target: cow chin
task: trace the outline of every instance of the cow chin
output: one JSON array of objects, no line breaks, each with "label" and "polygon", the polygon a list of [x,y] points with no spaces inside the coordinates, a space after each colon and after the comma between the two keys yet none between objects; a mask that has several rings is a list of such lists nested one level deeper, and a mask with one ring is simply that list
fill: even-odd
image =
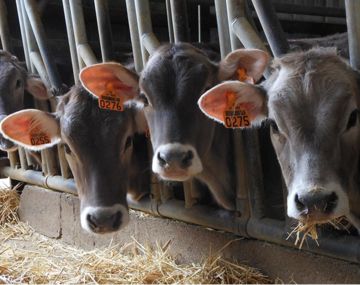
[{"label": "cow chin", "polygon": [[159,176],[162,180],[171,181],[183,182],[188,180],[194,176],[195,175],[190,174],[186,171],[178,171],[174,172],[162,172],[158,173]]}]

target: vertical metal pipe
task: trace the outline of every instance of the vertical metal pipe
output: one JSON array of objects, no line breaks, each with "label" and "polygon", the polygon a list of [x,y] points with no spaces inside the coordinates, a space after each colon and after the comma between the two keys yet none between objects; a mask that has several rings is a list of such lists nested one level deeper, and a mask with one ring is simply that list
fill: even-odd
[{"label": "vertical metal pipe", "polygon": [[[72,24],[74,32],[76,49],[77,49],[80,44],[85,44],[87,43],[86,30],[85,26],[83,10],[82,5],[82,0],[69,0],[71,14]],[[78,55],[78,64],[80,69],[84,67],[85,67],[85,65],[79,54]]]},{"label": "vertical metal pipe", "polygon": [[[237,48],[242,48],[243,46],[238,37],[236,36],[231,28],[232,22],[232,18],[231,16],[234,11],[232,11],[232,8],[227,1],[227,6],[228,24],[229,28],[231,49],[234,50],[239,49]],[[246,6],[242,5],[237,7],[241,7],[241,13],[244,13],[245,7]]]},{"label": "vertical metal pipe", "polygon": [[79,73],[78,58],[75,41],[74,35],[74,31],[71,16],[70,8],[69,4],[69,0],[63,0],[63,7],[65,18],[67,33],[70,52],[72,65],[73,75],[75,84],[79,83],[79,79],[78,75]]},{"label": "vertical metal pipe", "polygon": [[40,15],[37,9],[37,5],[35,0],[24,0],[25,7],[27,14],[29,20],[38,46],[48,74],[50,80],[51,86],[59,90],[60,90],[62,86],[62,82],[52,55],[46,39],[45,31],[40,18]]},{"label": "vertical metal pipe", "polygon": [[18,153],[17,151],[11,151],[13,152],[8,152],[8,156],[10,163],[10,167],[13,168],[17,168],[19,166],[19,162]]},{"label": "vertical metal pipe", "polygon": [[113,57],[113,51],[112,36],[110,20],[109,12],[108,7],[108,0],[94,0],[98,30],[100,42],[102,58],[102,62],[110,61]]},{"label": "vertical metal pipe", "polygon": [[221,58],[224,58],[231,50],[230,38],[229,29],[228,19],[226,5],[226,1],[222,0],[215,0],[215,9],[216,13],[217,25],[219,41],[220,46]]},{"label": "vertical metal pipe", "polygon": [[28,165],[25,152],[24,148],[20,147],[19,146],[18,151],[20,162],[20,164],[21,168],[25,170],[28,169]]},{"label": "vertical metal pipe", "polygon": [[137,17],[135,9],[135,5],[134,0],[126,0],[127,13],[129,26],[131,41],[132,46],[132,50],[134,61],[136,72],[140,73],[143,68],[143,64],[141,50],[141,45],[139,37],[139,31],[137,21]]},{"label": "vertical metal pipe", "polygon": [[188,25],[187,9],[186,0],[170,0],[171,9],[173,26],[174,30],[174,37],[175,43],[180,42],[189,42],[190,40],[189,23]]},{"label": "vertical metal pipe", "polygon": [[275,56],[280,56],[288,52],[289,48],[289,44],[288,43],[277,16],[271,1],[265,0],[252,0],[252,2],[256,11],[263,29],[272,51]]},{"label": "vertical metal pipe", "polygon": [[18,18],[21,32],[22,42],[25,58],[27,68],[30,72],[31,68],[31,66],[30,62],[28,46],[26,35],[25,27],[24,23],[24,19],[22,9],[22,5],[21,0],[16,0],[16,3]]},{"label": "vertical metal pipe", "polygon": [[198,41],[200,44],[202,40],[201,35],[201,26],[202,28],[201,19],[201,6],[199,5],[196,7],[198,8],[197,13],[198,11]]},{"label": "vertical metal pipe", "polygon": [[149,0],[135,0],[135,3],[137,19],[139,31],[139,36],[141,44],[143,63],[144,67],[149,57],[149,54],[145,47],[143,40],[147,37],[153,37],[150,35],[153,35],[152,28],[151,15],[150,11]]},{"label": "vertical metal pipe", "polygon": [[172,18],[171,9],[170,0],[166,0],[166,6],[167,20],[168,28],[169,38],[169,42],[172,43],[174,42],[174,32]]},{"label": "vertical metal pipe", "polygon": [[7,15],[7,9],[4,0],[0,0],[0,35],[2,47],[2,49],[8,51],[8,52],[12,52],[11,43],[10,31],[9,30]]},{"label": "vertical metal pipe", "polygon": [[352,67],[356,69],[360,69],[360,1],[356,0],[345,0],[346,10],[346,15],[348,35],[349,46],[350,62]]}]

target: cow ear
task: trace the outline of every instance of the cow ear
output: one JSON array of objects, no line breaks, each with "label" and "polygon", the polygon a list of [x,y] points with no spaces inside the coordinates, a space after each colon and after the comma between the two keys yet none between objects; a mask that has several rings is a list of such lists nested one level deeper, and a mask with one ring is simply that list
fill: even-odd
[{"label": "cow ear", "polygon": [[232,79],[232,80],[236,79],[241,81],[250,83],[254,83],[260,80],[264,71],[268,64],[270,58],[268,54],[262,50],[254,49],[239,49],[230,53],[220,62],[219,67],[218,79],[221,81]]},{"label": "cow ear", "polygon": [[0,131],[5,138],[27,149],[37,151],[48,148],[60,142],[60,135],[59,122],[52,114],[33,109],[19,111],[8,116],[0,123]]},{"label": "cow ear", "polygon": [[43,82],[39,77],[32,75],[31,75],[27,77],[25,89],[36,98],[40,100],[46,100],[53,96],[52,95],[49,91],[45,84]]},{"label": "cow ear", "polygon": [[[216,86],[209,90],[200,97],[198,104],[202,112],[216,121],[223,124],[228,127],[234,128],[238,127],[241,128],[259,125],[263,119],[267,118],[267,100],[263,90],[255,85],[236,81],[227,81]],[[227,116],[246,116],[242,122],[238,118],[237,125],[227,124],[226,119]]]},{"label": "cow ear", "polygon": [[95,96],[98,97],[105,95],[110,92],[116,96],[124,97],[124,102],[131,100],[139,93],[138,80],[138,76],[134,73],[119,63],[114,63],[110,62],[108,63],[103,63],[97,64],[83,68],[80,73],[79,77],[81,82],[85,89]]}]

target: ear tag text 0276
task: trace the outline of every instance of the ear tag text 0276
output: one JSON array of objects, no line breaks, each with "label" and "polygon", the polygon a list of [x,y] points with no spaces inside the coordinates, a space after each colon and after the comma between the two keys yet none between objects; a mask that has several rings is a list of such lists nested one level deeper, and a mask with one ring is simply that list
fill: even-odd
[{"label": "ear tag text 0276", "polygon": [[116,92],[115,88],[111,82],[110,82],[106,84],[106,89],[98,98],[98,104],[101,109],[105,109],[115,111],[123,111],[124,109],[123,105],[124,101],[124,97],[122,96]]},{"label": "ear tag text 0276", "polygon": [[240,128],[247,127],[251,125],[251,121],[247,109],[248,109],[246,105],[249,103],[236,103],[236,94],[233,92],[226,92],[225,94],[227,102],[226,107],[223,113],[223,122],[226,128]]}]

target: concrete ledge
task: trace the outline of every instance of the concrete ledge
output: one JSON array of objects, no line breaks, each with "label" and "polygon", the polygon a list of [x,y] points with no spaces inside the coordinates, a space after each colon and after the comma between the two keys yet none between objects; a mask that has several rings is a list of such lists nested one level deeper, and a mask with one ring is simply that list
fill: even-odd
[{"label": "concrete ledge", "polygon": [[280,278],[283,282],[312,283],[360,283],[360,269],[358,265],[309,253],[255,240],[246,239],[230,234],[212,230],[201,227],[167,219],[132,213],[129,225],[119,233],[105,236],[97,236],[86,233],[80,228],[79,213],[79,199],[73,195],[51,191],[38,187],[26,186],[21,197],[20,210],[20,216],[22,220],[26,221],[39,232],[50,237],[57,238],[67,243],[84,248],[90,248],[108,245],[111,241],[119,243],[131,242],[133,237],[142,243],[153,245],[157,243],[164,244],[171,240],[170,253],[177,256],[178,262],[185,262],[198,261],[209,253],[209,251],[215,252],[231,241],[236,240],[224,250],[225,257],[234,258],[242,262],[258,268],[273,278]]}]

